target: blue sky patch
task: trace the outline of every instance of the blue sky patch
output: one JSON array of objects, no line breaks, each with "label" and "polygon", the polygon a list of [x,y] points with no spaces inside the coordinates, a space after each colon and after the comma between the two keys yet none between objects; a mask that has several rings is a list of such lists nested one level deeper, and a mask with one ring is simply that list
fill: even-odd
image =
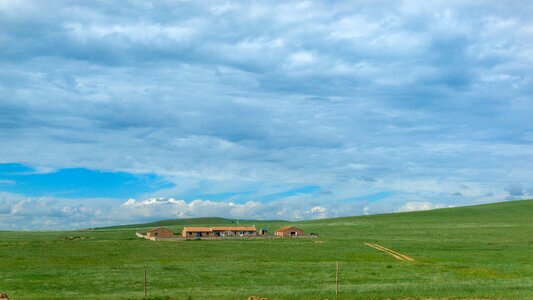
[{"label": "blue sky patch", "polygon": [[124,198],[133,197],[166,188],[170,188],[174,186],[172,183],[166,181],[161,177],[155,174],[135,174],[123,172],[113,172],[87,169],[83,168],[72,168],[60,169],[50,173],[38,173],[32,168],[23,164],[9,163],[7,164],[0,164],[0,190],[30,196],[54,196],[64,198],[70,197],[75,198],[90,198],[94,197],[113,198]]},{"label": "blue sky patch", "polygon": [[384,199],[394,195],[394,192],[390,191],[381,191],[379,192],[365,195],[352,198],[348,199],[351,201],[361,201],[376,202]]}]

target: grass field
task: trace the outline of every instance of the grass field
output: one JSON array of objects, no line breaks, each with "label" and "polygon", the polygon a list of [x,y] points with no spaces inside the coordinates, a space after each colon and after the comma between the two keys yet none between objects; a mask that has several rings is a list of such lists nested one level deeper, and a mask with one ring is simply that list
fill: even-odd
[{"label": "grass field", "polygon": [[[306,231],[318,233],[319,239],[240,240],[156,242],[136,238],[134,234],[141,225],[82,231],[56,232],[0,232],[0,289],[14,299],[143,299],[144,269],[148,272],[148,299],[244,299],[252,295],[277,299],[390,299],[421,298],[444,299],[533,299],[533,199],[485,205],[418,212],[318,220],[293,223]],[[388,254],[365,245],[366,242],[378,244],[414,258],[415,262],[401,261]],[[340,294],[334,296],[335,261],[340,262]],[[196,225],[211,225],[231,222],[227,220],[206,218],[194,221]],[[272,230],[288,223],[279,221],[267,222],[255,221],[257,227],[264,226]],[[177,231],[190,221],[166,221],[165,225]],[[65,237],[82,236],[88,238],[71,240]]]}]

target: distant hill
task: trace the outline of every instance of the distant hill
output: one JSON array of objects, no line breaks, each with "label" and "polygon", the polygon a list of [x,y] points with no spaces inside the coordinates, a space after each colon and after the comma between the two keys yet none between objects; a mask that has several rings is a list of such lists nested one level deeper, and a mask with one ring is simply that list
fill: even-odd
[{"label": "distant hill", "polygon": [[[96,228],[97,229],[125,229],[140,228],[151,227],[174,226],[184,226],[188,225],[195,226],[203,225],[201,226],[220,225],[237,225],[237,220],[233,219],[229,219],[217,217],[206,217],[202,218],[175,219],[165,220],[146,223],[123,225],[112,226]],[[268,221],[250,220],[239,220],[239,224],[250,224],[255,222],[266,223],[272,223],[287,222],[289,221],[277,220]]]},{"label": "distant hill", "polygon": [[443,208],[421,211],[381,214],[362,216],[349,217],[315,220],[309,221],[318,223],[333,220],[376,221],[390,222],[415,223],[424,223],[426,222],[433,223],[438,220],[442,222],[453,224],[454,222],[487,223],[516,222],[533,221],[533,200],[515,200],[510,201],[459,207]]},{"label": "distant hill", "polygon": [[[396,222],[406,223],[434,223],[437,219],[447,223],[462,222],[478,223],[512,221],[518,222],[532,220],[533,204],[533,200],[517,200],[511,201],[477,205],[436,209],[432,210],[408,212],[371,215],[365,216],[356,216],[331,218],[292,222],[281,220],[239,220],[239,224],[275,224],[277,225],[281,223],[318,224],[342,222],[352,222],[356,224],[359,222],[383,222],[392,224]],[[229,225],[236,224],[236,220],[216,217],[206,217],[202,218],[175,219],[164,220],[147,223],[132,224],[95,228],[98,229],[129,229],[153,227],[166,226],[196,226]]]}]

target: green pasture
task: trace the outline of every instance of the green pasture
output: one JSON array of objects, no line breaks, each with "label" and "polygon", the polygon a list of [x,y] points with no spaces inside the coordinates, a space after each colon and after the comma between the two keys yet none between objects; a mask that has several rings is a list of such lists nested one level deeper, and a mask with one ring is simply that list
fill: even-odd
[{"label": "green pasture", "polygon": [[[148,230],[145,224],[92,230],[45,232],[0,232],[0,292],[6,292],[12,299],[143,299],[144,270],[148,271],[148,299],[247,299],[250,295],[275,299],[533,299],[533,199],[485,205],[420,212],[328,219],[291,223],[305,230],[319,234],[318,239],[194,240],[171,242],[156,242],[135,238],[135,231]],[[186,221],[167,221],[149,226],[163,225],[178,232],[185,225],[228,225],[232,220],[206,218]],[[417,262],[400,261],[389,255],[364,245],[365,242],[372,242],[413,257]],[[241,221],[241,225],[254,225],[272,230],[290,223],[282,221]],[[335,295],[335,261],[340,263],[340,294]]]}]

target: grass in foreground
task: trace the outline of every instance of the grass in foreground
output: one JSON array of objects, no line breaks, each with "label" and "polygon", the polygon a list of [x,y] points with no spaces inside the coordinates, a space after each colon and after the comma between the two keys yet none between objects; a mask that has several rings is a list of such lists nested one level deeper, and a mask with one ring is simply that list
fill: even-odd
[{"label": "grass in foreground", "polygon": [[[293,223],[306,231],[321,234],[319,239],[232,240],[209,241],[155,242],[135,238],[134,231],[147,229],[141,225],[85,231],[65,232],[0,232],[0,289],[15,299],[143,299],[144,269],[148,274],[148,294],[150,299],[244,299],[252,295],[277,299],[361,299],[446,298],[533,299],[533,200],[420,212],[330,219]],[[414,258],[416,262],[400,261],[385,253],[364,245],[365,242],[376,243]],[[334,296],[335,261],[340,261],[340,295]],[[266,226],[272,231],[288,222],[256,222],[257,227]],[[183,225],[168,221],[167,226],[178,232]],[[64,239],[73,236],[88,237],[83,239]]]}]

